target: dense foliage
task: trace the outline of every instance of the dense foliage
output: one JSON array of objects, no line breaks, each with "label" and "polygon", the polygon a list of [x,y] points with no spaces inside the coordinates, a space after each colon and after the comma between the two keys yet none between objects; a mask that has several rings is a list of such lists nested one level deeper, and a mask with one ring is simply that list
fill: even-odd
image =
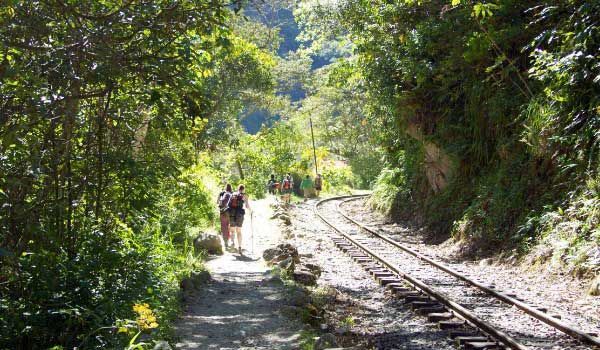
[{"label": "dense foliage", "polygon": [[[132,1],[81,2],[77,1],[4,1],[0,10],[0,175],[0,348],[113,347],[128,341],[137,330],[165,332],[164,322],[177,311],[178,278],[191,269],[199,268],[190,246],[190,232],[209,226],[214,218],[213,199],[208,187],[212,172],[201,163],[199,155],[216,144],[228,143],[231,137],[222,131],[236,119],[244,104],[272,88],[271,55],[228,29],[232,14],[228,2],[193,0],[144,2]],[[133,318],[158,318],[146,327],[116,327]]]}]

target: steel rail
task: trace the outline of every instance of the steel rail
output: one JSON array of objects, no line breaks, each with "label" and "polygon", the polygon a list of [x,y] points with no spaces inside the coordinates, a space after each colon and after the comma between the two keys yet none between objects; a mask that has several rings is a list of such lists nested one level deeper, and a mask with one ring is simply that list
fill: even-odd
[{"label": "steel rail", "polygon": [[430,258],[379,233],[365,224],[350,217],[345,211],[341,209],[340,204],[361,198],[349,198],[337,205],[338,212],[347,219],[368,232],[394,246],[419,259],[493,296],[508,304],[513,305],[529,315],[566,334],[578,340],[591,345],[600,346],[600,338],[592,336],[588,334],[542,312],[513,297],[493,289],[469,278],[461,274],[457,271],[441,263],[435,261]]},{"label": "steel rail", "polygon": [[516,350],[526,350],[530,348],[520,343],[509,335],[495,328],[490,324],[483,320],[461,305],[449,299],[446,295],[431,288],[423,282],[416,278],[409,275],[401,270],[391,262],[380,256],[367,247],[339,229],[318,212],[318,207],[325,202],[350,198],[355,196],[342,196],[340,197],[333,197],[321,200],[315,204],[313,210],[318,217],[332,229],[376,260],[416,287],[446,306],[451,309],[463,318],[484,332],[510,348]]}]

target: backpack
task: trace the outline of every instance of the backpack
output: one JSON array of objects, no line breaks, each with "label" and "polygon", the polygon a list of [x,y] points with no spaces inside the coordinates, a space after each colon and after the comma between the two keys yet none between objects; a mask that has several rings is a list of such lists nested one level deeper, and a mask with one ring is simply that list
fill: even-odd
[{"label": "backpack", "polygon": [[232,210],[236,210],[243,209],[244,199],[243,194],[238,192],[234,192],[231,196],[231,198],[229,202],[229,208]]},{"label": "backpack", "polygon": [[225,211],[227,209],[227,205],[229,200],[230,195],[228,192],[224,191],[222,192],[221,192],[219,196],[218,205],[221,210],[221,211]]},{"label": "backpack", "polygon": [[283,184],[283,189],[290,189],[291,185],[291,183],[289,179],[284,179]]},{"label": "backpack", "polygon": [[315,187],[321,187],[322,183],[322,181],[320,177],[316,177],[314,183]]}]

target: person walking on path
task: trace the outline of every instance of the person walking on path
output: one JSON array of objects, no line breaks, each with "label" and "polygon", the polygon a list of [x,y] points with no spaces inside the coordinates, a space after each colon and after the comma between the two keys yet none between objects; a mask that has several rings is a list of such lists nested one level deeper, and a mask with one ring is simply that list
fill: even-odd
[{"label": "person walking on path", "polygon": [[268,192],[270,194],[275,194],[277,186],[278,185],[275,179],[275,175],[271,174],[271,176],[267,184]]},{"label": "person walking on path", "polygon": [[321,174],[317,174],[317,175],[314,181],[314,185],[316,197],[319,197],[320,192],[322,189],[322,178]]},{"label": "person walking on path", "polygon": [[227,249],[229,244],[230,234],[228,206],[229,201],[232,194],[232,187],[230,184],[226,184],[225,188],[219,195],[217,203],[219,208],[220,214],[221,233],[224,243],[225,249]]},{"label": "person walking on path", "polygon": [[309,195],[312,190],[314,186],[313,182],[309,175],[306,175],[305,179],[303,179],[300,185],[300,189],[303,190],[305,201],[308,199]]},{"label": "person walking on path", "polygon": [[282,198],[285,204],[288,205],[290,204],[291,194],[292,193],[294,184],[293,179],[290,173],[287,173],[287,174],[282,181],[281,189],[282,193]]},{"label": "person walking on path", "polygon": [[228,203],[229,213],[229,218],[231,230],[233,235],[237,237],[238,247],[238,251],[241,256],[242,252],[242,234],[241,229],[244,221],[245,209],[247,209],[251,212],[248,195],[245,192],[245,187],[242,183],[238,188],[238,190],[231,195]]}]

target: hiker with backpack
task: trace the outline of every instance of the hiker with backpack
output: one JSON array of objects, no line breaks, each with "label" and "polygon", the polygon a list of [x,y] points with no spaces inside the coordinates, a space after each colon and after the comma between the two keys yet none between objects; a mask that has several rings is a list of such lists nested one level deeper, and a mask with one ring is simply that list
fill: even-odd
[{"label": "hiker with backpack", "polygon": [[230,237],[229,216],[229,211],[228,204],[230,200],[232,193],[232,187],[230,184],[226,184],[225,188],[219,195],[217,202],[219,208],[220,216],[221,232],[224,243],[225,249],[229,248],[228,247]]},{"label": "hiker with backpack", "polygon": [[276,192],[277,187],[278,189],[279,184],[275,179],[275,175],[271,174],[271,178],[269,180],[267,184],[268,192],[269,194],[273,194],[273,196]]},{"label": "hiker with backpack", "polygon": [[317,174],[317,175],[314,181],[314,185],[316,197],[319,197],[320,192],[322,189],[322,178],[321,174]]},{"label": "hiker with backpack", "polygon": [[309,175],[306,175],[305,179],[303,179],[300,185],[300,189],[303,190],[305,201],[307,200],[309,196],[312,191],[313,187],[313,182]]},{"label": "hiker with backpack", "polygon": [[293,179],[290,173],[287,173],[287,174],[282,181],[281,186],[281,190],[283,202],[288,205],[290,204],[291,194],[293,190],[294,182],[293,184]]},{"label": "hiker with backpack", "polygon": [[238,250],[239,254],[242,254],[242,234],[241,229],[244,221],[245,209],[247,209],[251,212],[249,204],[249,199],[245,191],[245,185],[239,185],[238,190],[231,195],[228,203],[229,221],[231,230],[233,235],[237,237],[238,246]]}]

